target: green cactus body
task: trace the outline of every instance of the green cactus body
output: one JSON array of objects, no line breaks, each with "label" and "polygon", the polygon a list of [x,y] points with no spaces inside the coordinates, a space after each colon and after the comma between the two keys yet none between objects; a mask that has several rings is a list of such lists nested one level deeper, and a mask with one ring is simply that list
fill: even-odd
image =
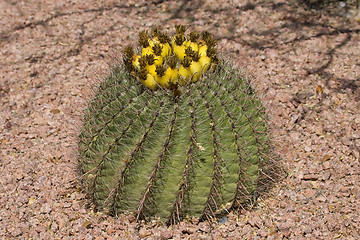
[{"label": "green cactus body", "polygon": [[96,96],[89,105],[80,137],[80,162],[81,170],[89,187],[89,193],[98,209],[117,214],[125,212],[134,212],[138,219],[160,218],[173,223],[187,216],[197,216],[201,218],[213,217],[227,209],[241,205],[251,199],[259,184],[268,161],[269,147],[264,112],[260,102],[255,96],[248,83],[241,75],[221,60],[214,73],[207,73],[197,82],[181,87],[181,95],[175,97],[170,90],[151,91],[133,78],[121,65],[102,83]]}]

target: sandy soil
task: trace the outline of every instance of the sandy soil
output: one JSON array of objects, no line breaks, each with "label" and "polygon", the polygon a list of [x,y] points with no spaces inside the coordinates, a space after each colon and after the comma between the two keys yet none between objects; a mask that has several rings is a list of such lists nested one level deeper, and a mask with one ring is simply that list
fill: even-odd
[{"label": "sandy soil", "polygon": [[[0,0],[0,209],[0,237],[4,239],[196,239],[359,239],[360,177],[359,151],[360,145],[360,26],[351,15],[354,11],[351,6],[334,5],[320,10],[308,9],[292,1],[279,0],[235,1],[131,1],[127,2],[110,0],[96,1],[72,0],[24,1]],[[169,28],[181,23],[199,31],[207,30],[213,33],[219,41],[219,50],[249,75],[268,113],[275,147],[289,175],[274,186],[266,197],[261,198],[253,208],[239,214],[231,213],[220,221],[198,223],[188,220],[170,228],[154,223],[136,225],[133,216],[111,217],[87,207],[76,170],[77,160],[77,134],[81,125],[81,109],[85,108],[96,76],[104,76],[113,60],[109,57],[117,53],[124,46],[137,40],[137,31],[159,25]]]}]

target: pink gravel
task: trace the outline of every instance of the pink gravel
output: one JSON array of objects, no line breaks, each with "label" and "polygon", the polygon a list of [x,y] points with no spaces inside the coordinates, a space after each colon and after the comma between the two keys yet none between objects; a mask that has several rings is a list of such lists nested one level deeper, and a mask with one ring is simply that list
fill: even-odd
[{"label": "pink gravel", "polygon": [[[234,1],[171,1],[85,1],[81,0],[65,1],[20,1],[2,0],[0,4],[0,170],[0,238],[8,239],[360,239],[360,186],[360,166],[359,162],[360,138],[360,25],[353,16],[357,12],[351,4],[347,9],[335,4],[322,10],[307,9],[295,1],[276,0]],[[169,228],[158,222],[136,224],[132,215],[114,218],[100,212],[95,213],[88,204],[82,191],[77,172],[77,138],[81,125],[81,109],[85,108],[95,82],[107,73],[113,60],[110,56],[116,55],[122,47],[137,40],[137,31],[159,25],[167,29],[181,23],[199,31],[208,30],[219,40],[219,50],[248,75],[268,112],[275,149],[289,175],[280,181],[250,209],[239,214],[232,212],[220,222],[200,222],[189,219]]]}]

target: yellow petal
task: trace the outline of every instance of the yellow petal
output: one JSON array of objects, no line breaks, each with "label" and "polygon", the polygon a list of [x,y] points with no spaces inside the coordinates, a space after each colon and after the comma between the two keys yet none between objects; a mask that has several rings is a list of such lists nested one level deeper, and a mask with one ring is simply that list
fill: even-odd
[{"label": "yellow petal", "polygon": [[161,57],[165,58],[165,57],[170,55],[171,53],[171,47],[169,43],[165,43],[167,44],[163,44],[163,50],[161,54]]},{"label": "yellow petal", "polygon": [[135,68],[135,69],[139,70],[140,69],[140,65],[139,61],[140,57],[139,55],[134,55],[132,61],[132,63]]},{"label": "yellow petal", "polygon": [[202,69],[202,71],[203,73],[207,71],[211,63],[211,58],[206,56],[202,56],[199,61],[201,65]]},{"label": "yellow petal", "polygon": [[173,69],[170,67],[168,67],[165,72],[164,77],[165,75],[168,79],[168,82],[171,81],[174,83],[176,83],[178,79],[178,73],[177,69]]},{"label": "yellow petal", "polygon": [[198,52],[199,48],[199,45],[197,43],[189,41],[187,45],[187,47],[191,47],[193,51]]},{"label": "yellow petal", "polygon": [[163,61],[163,58],[160,56],[155,56],[155,65],[162,65]]},{"label": "yellow petal", "polygon": [[201,45],[203,46],[199,46],[199,55],[202,56],[206,56],[207,48],[208,48],[207,45]]},{"label": "yellow petal", "polygon": [[179,77],[179,82],[182,86],[183,85],[187,84],[191,76],[192,75],[190,69],[188,68],[186,68],[182,66],[179,69],[179,73],[178,71]]},{"label": "yellow petal", "polygon": [[147,72],[153,76],[156,76],[156,65],[154,64],[152,65],[147,65],[146,70],[147,68]]},{"label": "yellow petal", "polygon": [[183,45],[179,46],[175,44],[173,47],[174,54],[180,59],[182,59],[180,60],[184,59],[185,55],[185,51],[186,47]]},{"label": "yellow petal", "polygon": [[152,74],[147,74],[147,79],[145,80],[141,80],[144,85],[152,90],[156,90],[157,88],[157,86],[154,76],[150,75]]},{"label": "yellow petal", "polygon": [[200,62],[195,62],[193,61],[190,66],[190,70],[192,75],[192,79],[194,83],[195,82],[198,81],[202,73],[202,66]]},{"label": "yellow petal", "polygon": [[156,78],[156,82],[163,88],[166,88],[168,86],[169,80],[168,76],[165,75],[163,76],[156,75],[155,80]]},{"label": "yellow petal", "polygon": [[153,54],[153,51],[150,45],[149,47],[143,48],[142,51],[142,56],[147,56],[145,55]]}]

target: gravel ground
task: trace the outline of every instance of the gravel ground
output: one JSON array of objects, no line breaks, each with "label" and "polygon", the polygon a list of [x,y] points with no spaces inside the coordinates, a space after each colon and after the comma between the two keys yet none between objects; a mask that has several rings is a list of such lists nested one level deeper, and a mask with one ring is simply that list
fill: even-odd
[{"label": "gravel ground", "polygon": [[[110,0],[96,1],[34,0],[24,1],[0,0],[0,193],[0,235],[2,239],[249,239],[360,239],[360,195],[359,178],[360,122],[360,27],[352,6],[335,5],[319,10],[309,9],[292,1],[279,0],[247,1],[131,1],[127,2]],[[190,219],[169,228],[158,222],[136,224],[132,215],[115,218],[95,212],[86,204],[77,173],[77,135],[81,126],[81,109],[85,108],[95,82],[107,73],[115,55],[124,46],[137,40],[137,31],[159,25],[167,29],[179,23],[189,25],[191,29],[211,31],[219,41],[219,50],[248,74],[268,113],[276,152],[280,157],[288,175],[276,184],[267,195],[260,198],[254,207],[239,214],[231,213],[220,221],[198,223]]]}]

